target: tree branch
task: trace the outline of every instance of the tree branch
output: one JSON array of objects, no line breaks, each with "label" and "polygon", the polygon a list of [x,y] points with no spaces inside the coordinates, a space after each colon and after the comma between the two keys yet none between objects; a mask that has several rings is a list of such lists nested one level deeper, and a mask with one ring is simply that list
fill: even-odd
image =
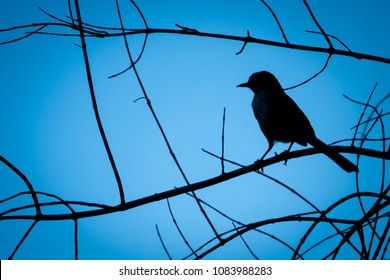
[{"label": "tree branch", "polygon": [[[109,208],[84,211],[73,214],[46,214],[41,216],[39,220],[67,220],[77,218],[84,218],[108,214],[120,211],[125,211],[137,207],[190,192],[195,191],[209,187],[249,173],[271,165],[276,163],[301,157],[321,153],[318,149],[312,148],[308,148],[302,150],[294,151],[287,153],[283,153],[262,161],[257,161],[252,164],[245,167],[234,170],[199,182],[162,192],[138,199],[127,202],[121,205],[113,206]],[[389,160],[390,158],[390,152],[383,152],[370,149],[342,146],[331,146],[330,148],[338,152],[357,154],[377,158]],[[0,220],[27,220],[36,219],[36,216],[26,215],[9,215],[7,216],[1,216]]]}]

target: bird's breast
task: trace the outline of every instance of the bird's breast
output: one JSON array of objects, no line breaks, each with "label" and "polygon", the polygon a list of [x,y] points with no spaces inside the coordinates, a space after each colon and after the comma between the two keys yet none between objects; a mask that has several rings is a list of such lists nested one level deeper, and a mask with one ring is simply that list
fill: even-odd
[{"label": "bird's breast", "polygon": [[256,92],[252,101],[252,106],[254,114],[257,120],[262,131],[267,139],[273,139],[273,128],[275,105],[275,95],[271,92],[264,90],[256,91]]},{"label": "bird's breast", "polygon": [[270,110],[272,110],[273,104],[272,106],[273,100],[273,95],[265,90],[260,90],[262,91],[257,91],[252,101],[252,107],[255,115],[257,119],[261,118],[262,119],[267,118],[267,116],[270,116]]}]

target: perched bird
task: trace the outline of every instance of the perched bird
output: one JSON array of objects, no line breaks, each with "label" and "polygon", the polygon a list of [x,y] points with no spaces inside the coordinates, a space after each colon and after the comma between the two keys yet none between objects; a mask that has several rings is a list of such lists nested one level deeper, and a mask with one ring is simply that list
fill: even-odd
[{"label": "perched bird", "polygon": [[254,97],[252,103],[252,107],[256,118],[262,131],[268,142],[269,146],[267,150],[261,159],[263,159],[273,147],[275,141],[287,143],[291,143],[289,149],[295,143],[305,146],[309,144],[318,149],[332,160],[347,172],[358,172],[358,168],[351,162],[343,156],[333,150],[327,145],[316,137],[315,133],[308,119],[303,112],[297,105],[284,91],[282,87],[274,75],[266,71],[263,71],[252,74],[247,82],[239,85],[236,87],[246,87],[250,89],[254,92]]}]

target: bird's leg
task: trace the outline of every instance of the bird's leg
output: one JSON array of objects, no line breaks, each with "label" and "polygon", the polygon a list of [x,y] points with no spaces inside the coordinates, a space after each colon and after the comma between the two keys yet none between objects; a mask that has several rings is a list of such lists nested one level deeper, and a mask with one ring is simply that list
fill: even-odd
[{"label": "bird's leg", "polygon": [[268,139],[268,146],[269,144],[268,148],[264,154],[260,159],[260,161],[264,159],[265,157],[270,151],[273,147],[273,141],[269,141]]},{"label": "bird's leg", "polygon": [[[268,149],[266,151],[263,155],[258,161],[262,161],[268,153],[269,153],[273,146],[273,142],[272,141],[268,141],[269,143]],[[263,172],[263,168],[259,168],[261,169],[261,172]]]},{"label": "bird's leg", "polygon": [[[286,150],[280,155],[286,154],[287,155],[290,151],[294,143],[295,142],[291,142],[287,150]],[[287,160],[288,162],[287,157],[284,163],[284,165],[287,165]]]},{"label": "bird's leg", "polygon": [[261,162],[269,152],[270,151],[272,147],[269,147],[264,154],[260,159]]}]

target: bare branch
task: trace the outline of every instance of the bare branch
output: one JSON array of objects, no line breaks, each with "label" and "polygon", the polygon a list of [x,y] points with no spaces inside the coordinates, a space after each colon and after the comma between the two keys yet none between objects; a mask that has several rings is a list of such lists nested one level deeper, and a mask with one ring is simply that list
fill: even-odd
[{"label": "bare branch", "polygon": [[[333,35],[327,34],[326,35],[326,36],[334,39],[337,41],[349,51],[352,52],[352,50],[343,42],[337,37]],[[305,32],[316,34],[324,35],[321,32],[315,31],[305,30]]]},{"label": "bare branch", "polygon": [[[134,65],[138,63],[142,56],[145,50],[147,42],[148,36],[150,34],[146,33],[144,39],[142,47],[140,52],[137,58],[135,59],[134,64],[132,64],[124,70],[116,74],[109,76],[109,78],[113,78],[122,74],[126,72],[132,68],[133,66]],[[144,16],[142,12],[139,8],[135,1],[131,0],[130,2],[131,2],[138,12],[143,21],[144,24],[146,29],[149,29],[149,27],[145,17]],[[122,29],[123,31],[123,27],[122,25]]]},{"label": "bare branch", "polygon": [[322,34],[326,40],[329,46],[330,50],[333,50],[334,48],[332,43],[328,37],[328,36],[319,23],[316,18],[309,5],[306,0],[303,0],[304,3],[308,11],[314,22],[317,26]]},{"label": "bare branch", "polygon": [[26,239],[32,230],[38,222],[38,220],[34,220],[34,221],[27,230],[22,238],[15,248],[11,255],[10,255],[8,259],[11,260],[12,260],[14,256],[17,252],[20,247]]},{"label": "bare branch", "polygon": [[[322,153],[318,149],[312,148],[307,148],[302,150],[292,151],[288,153],[283,153],[267,159],[265,160],[257,161],[250,165],[225,173],[225,174],[210,178],[200,182],[194,183],[155,194],[138,199],[129,201],[122,205],[113,206],[109,208],[77,212],[74,214],[46,214],[41,216],[39,220],[67,220],[77,218],[84,218],[108,214],[120,211],[125,211],[137,207],[190,192],[206,188],[252,172],[273,164],[293,159],[315,154]],[[358,154],[376,158],[390,160],[390,152],[383,152],[370,149],[347,146],[331,146],[330,148],[337,152]],[[0,220],[28,220],[35,219],[35,216],[29,215],[10,216],[1,216]]]},{"label": "bare branch", "polygon": [[272,9],[266,2],[265,0],[261,0],[261,1],[268,9],[271,13],[275,20],[279,28],[286,43],[289,44],[289,42],[283,28],[282,27],[279,20],[277,16]]},{"label": "bare branch", "polygon": [[[242,235],[239,235],[245,246],[253,257],[255,258],[253,259],[259,260],[259,259],[256,255],[252,250],[245,240]],[[232,223],[237,232],[238,232],[238,230],[235,224],[233,223]]]},{"label": "bare branch", "polygon": [[[131,54],[130,50],[124,30],[124,27],[118,0],[116,0],[117,11],[123,33],[123,36],[125,43],[126,50],[135,75],[139,85],[145,98],[150,111],[159,129],[162,136],[171,156],[180,172],[187,185],[191,185],[181,166],[173,150],[162,126],[156,114],[149,98],[146,91],[142,81],[140,77]],[[191,191],[193,195],[201,212],[217,237],[220,239],[219,235],[213,224],[209,218],[207,214],[200,203],[194,191]]]},{"label": "bare branch", "polygon": [[8,167],[23,180],[30,192],[36,211],[36,218],[39,218],[42,214],[39,203],[37,195],[35,190],[33,186],[25,175],[17,168],[6,159],[2,156],[0,154],[0,161],[2,162]]},{"label": "bare branch", "polygon": [[223,119],[222,132],[221,141],[222,145],[221,154],[221,173],[224,174],[225,172],[224,160],[225,142],[225,117],[226,109],[224,106],[223,115]]},{"label": "bare branch", "polygon": [[125,197],[121,179],[113,156],[106,136],[100,116],[96,99],[93,81],[90,66],[89,60],[82,22],[81,13],[79,6],[78,0],[74,0],[77,17],[77,19],[79,26],[81,45],[83,53],[87,76],[91,99],[96,120],[99,130],[102,139],[115,177],[119,191],[120,199],[121,204],[125,203]]},{"label": "bare branch", "polygon": [[[311,46],[281,42],[280,42],[245,36],[246,37],[239,36],[220,34],[215,33],[201,32],[195,29],[189,27],[180,30],[174,29],[154,28],[125,30],[125,32],[119,32],[105,33],[101,31],[97,32],[90,30],[84,30],[85,36],[95,36],[101,38],[124,36],[124,35],[128,36],[140,34],[170,34],[205,37],[235,41],[242,41],[246,44],[249,43],[266,45],[304,51],[320,53],[324,53],[373,61],[390,64],[390,58],[382,57],[364,53],[354,52],[333,48],[333,49]],[[52,23],[41,24],[33,24],[25,26],[20,26],[4,29],[0,29],[0,32],[3,32],[22,28],[46,25],[54,26],[56,25],[75,29],[75,27],[64,24]],[[79,35],[73,34],[46,33],[36,32],[34,34],[39,34],[63,36],[77,36]],[[106,27],[100,27],[103,29]]]},{"label": "bare branch", "polygon": [[305,84],[309,82],[321,74],[327,67],[329,62],[332,55],[330,53],[322,69],[318,72],[308,79],[298,84],[284,89],[285,91],[290,90],[296,88]]},{"label": "bare branch", "polygon": [[[249,41],[245,40],[243,45],[242,48],[235,54],[237,55],[241,54],[245,48],[248,42]],[[251,36],[249,30],[247,30],[247,38],[249,39]]]},{"label": "bare branch", "polygon": [[0,45],[3,45],[12,43],[28,38],[28,37],[38,33],[46,27],[47,27],[47,25],[43,25],[34,31],[30,32],[25,35],[18,38],[13,39],[8,41],[2,42],[0,42]]},{"label": "bare branch", "polygon": [[172,260],[172,258],[167,249],[164,243],[162,238],[157,224],[156,223],[155,227],[160,241],[163,247],[163,248],[170,260]]},{"label": "bare branch", "polygon": [[168,197],[167,199],[167,203],[169,211],[175,226],[184,242],[190,250],[195,256],[197,256],[196,252],[193,249],[189,243],[187,239],[184,235],[178,224],[171,208],[170,202]]}]

